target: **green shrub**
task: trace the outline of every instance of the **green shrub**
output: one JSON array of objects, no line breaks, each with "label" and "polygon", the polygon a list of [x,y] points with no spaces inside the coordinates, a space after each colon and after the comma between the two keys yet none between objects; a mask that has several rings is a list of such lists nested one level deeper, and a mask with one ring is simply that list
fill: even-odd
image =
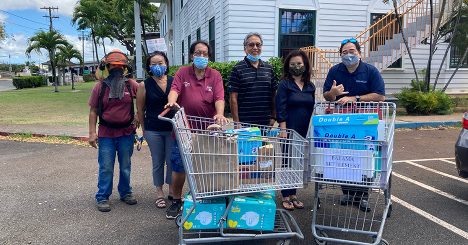
[{"label": "green shrub", "polygon": [[[229,91],[227,87],[229,81],[230,75],[234,66],[239,62],[237,61],[233,61],[229,62],[209,62],[208,66],[220,72],[223,80],[225,95],[225,112],[227,116],[230,113],[229,102]],[[283,66],[282,59],[277,57],[271,57],[267,62],[271,64],[273,68],[275,74],[278,79],[282,78],[281,77]],[[176,72],[181,66],[170,66],[169,69],[168,75],[173,76]]]},{"label": "green shrub", "polygon": [[86,74],[88,75],[83,75],[83,81],[86,82],[92,82],[96,81],[96,79],[94,75],[95,74]]},{"label": "green shrub", "polygon": [[13,84],[17,89],[30,88],[40,87],[46,85],[47,85],[47,81],[45,77],[41,76],[25,76],[21,77],[14,77],[13,80]]},{"label": "green shrub", "polygon": [[435,114],[449,114],[453,112],[454,103],[452,99],[447,95],[441,91],[427,92],[416,91],[413,89],[405,88],[395,96],[398,98],[400,104],[405,108],[408,114],[420,114],[424,115]]}]

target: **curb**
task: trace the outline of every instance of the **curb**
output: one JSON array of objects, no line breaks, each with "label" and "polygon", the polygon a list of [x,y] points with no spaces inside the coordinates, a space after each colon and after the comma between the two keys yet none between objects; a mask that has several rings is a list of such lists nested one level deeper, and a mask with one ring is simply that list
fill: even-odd
[{"label": "curb", "polygon": [[461,123],[461,121],[434,121],[430,122],[396,122],[395,124],[395,128],[398,129],[405,128],[414,129],[424,127],[434,127],[432,128],[451,126],[459,126]]},{"label": "curb", "polygon": [[0,136],[9,136],[27,134],[31,134],[31,136],[36,137],[68,137],[74,140],[76,140],[86,142],[88,141],[88,137],[82,136],[77,136],[59,135],[46,134],[34,133],[20,133],[4,132],[0,132]]}]

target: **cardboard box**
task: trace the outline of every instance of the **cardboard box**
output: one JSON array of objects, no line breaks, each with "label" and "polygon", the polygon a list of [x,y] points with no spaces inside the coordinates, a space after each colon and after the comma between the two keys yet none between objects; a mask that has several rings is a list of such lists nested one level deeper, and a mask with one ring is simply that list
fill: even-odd
[{"label": "cardboard box", "polygon": [[274,228],[274,224],[276,212],[276,204],[274,200],[271,196],[267,197],[261,194],[245,196],[230,197],[234,199],[232,205],[228,213],[227,220],[228,228],[238,229],[255,230],[272,231]]},{"label": "cardboard box", "polygon": [[194,179],[195,185],[195,189],[197,193],[205,193],[209,194],[230,191],[238,189],[240,183],[239,181],[240,177],[238,171],[237,140],[234,138],[223,137],[215,135],[203,134],[192,134],[192,148],[191,157],[188,159],[192,168],[189,172],[194,173],[189,177]]},{"label": "cardboard box", "polygon": [[[195,208],[187,220],[183,225],[185,230],[202,229],[219,229],[219,222],[226,210],[226,198],[211,198],[207,199],[198,200]],[[190,209],[193,205],[193,200],[191,195],[186,194],[184,203],[183,208],[183,215],[185,216],[189,214]]]},{"label": "cardboard box", "polygon": [[239,165],[239,173],[241,181],[241,184],[273,184],[275,181],[275,177],[276,161],[274,153],[274,148],[272,144],[259,147],[257,151],[258,154],[257,161],[252,164]]},{"label": "cardboard box", "polygon": [[254,164],[257,159],[257,149],[262,146],[261,132],[258,127],[247,128],[235,129],[227,130],[226,133],[235,135],[237,137],[238,157],[238,163],[243,164]]}]

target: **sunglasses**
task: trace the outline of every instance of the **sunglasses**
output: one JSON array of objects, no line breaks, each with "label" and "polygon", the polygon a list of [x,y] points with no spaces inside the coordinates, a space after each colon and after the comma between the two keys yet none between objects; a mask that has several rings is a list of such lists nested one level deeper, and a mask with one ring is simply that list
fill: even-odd
[{"label": "sunglasses", "polygon": [[353,43],[357,43],[358,42],[355,38],[352,38],[348,39],[344,39],[341,43],[341,44],[345,44],[349,42]]},{"label": "sunglasses", "polygon": [[261,43],[255,43],[251,42],[253,43],[249,43],[246,45],[252,48],[256,46],[259,48],[261,48],[263,44]]}]

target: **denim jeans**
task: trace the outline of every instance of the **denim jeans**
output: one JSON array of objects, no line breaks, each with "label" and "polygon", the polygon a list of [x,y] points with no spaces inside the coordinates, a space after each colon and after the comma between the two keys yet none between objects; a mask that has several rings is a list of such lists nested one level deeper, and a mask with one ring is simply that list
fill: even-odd
[{"label": "denim jeans", "polygon": [[130,186],[131,160],[131,157],[133,153],[134,141],[134,134],[126,136],[123,136],[115,138],[111,138],[99,137],[98,141],[99,145],[98,150],[98,161],[99,165],[98,184],[98,191],[95,197],[97,202],[108,200],[110,195],[112,194],[114,169],[115,159],[117,154],[119,165],[119,176],[118,191],[121,198],[133,192]]},{"label": "denim jeans", "polygon": [[172,184],[172,165],[170,161],[171,155],[172,146],[174,142],[171,131],[165,131],[161,132],[144,130],[144,136],[148,144],[151,154],[152,160],[152,164],[153,184],[157,187],[163,186],[164,182],[164,167],[166,164],[166,171],[165,184]]}]

